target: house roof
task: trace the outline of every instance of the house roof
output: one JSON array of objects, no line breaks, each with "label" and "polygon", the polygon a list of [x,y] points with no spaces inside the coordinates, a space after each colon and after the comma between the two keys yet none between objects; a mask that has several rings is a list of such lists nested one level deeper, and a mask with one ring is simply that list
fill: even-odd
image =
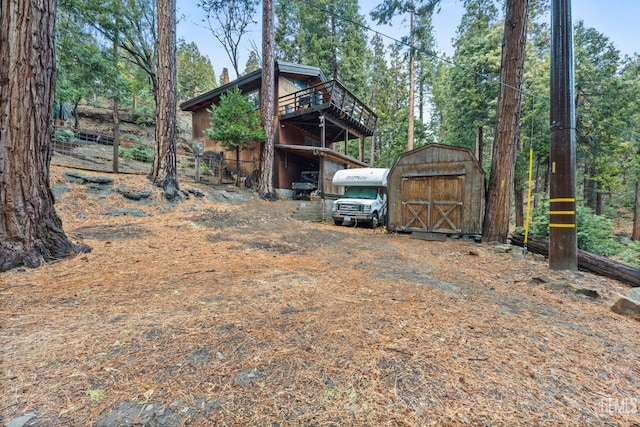
[{"label": "house roof", "polygon": [[[229,90],[238,87],[244,92],[250,91],[261,87],[262,69],[259,69],[242,76],[235,80],[191,99],[180,104],[180,109],[184,111],[192,111],[198,106],[211,103]],[[327,81],[321,69],[316,67],[279,61],[275,61],[275,67],[277,73],[303,77],[317,77],[323,82]]]}]

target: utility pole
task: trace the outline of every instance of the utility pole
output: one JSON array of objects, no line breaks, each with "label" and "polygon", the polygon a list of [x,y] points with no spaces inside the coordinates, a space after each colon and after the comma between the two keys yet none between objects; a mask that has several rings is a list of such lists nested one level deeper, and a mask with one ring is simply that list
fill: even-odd
[{"label": "utility pole", "polygon": [[550,196],[549,229],[550,236],[549,253],[549,267],[553,270],[577,270],[576,194],[575,119],[573,45],[571,11],[571,0],[552,0],[551,23],[551,71],[550,94],[551,101],[550,122]]}]

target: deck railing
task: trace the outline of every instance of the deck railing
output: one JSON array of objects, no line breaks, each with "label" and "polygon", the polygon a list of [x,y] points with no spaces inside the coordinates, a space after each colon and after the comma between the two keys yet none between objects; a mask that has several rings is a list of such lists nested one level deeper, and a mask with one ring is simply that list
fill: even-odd
[{"label": "deck railing", "polygon": [[376,114],[337,80],[332,80],[327,82],[318,84],[283,96],[279,98],[278,110],[281,117],[315,107],[322,109],[333,106],[338,110],[340,120],[347,116],[351,119],[371,130],[375,129],[377,118]]}]

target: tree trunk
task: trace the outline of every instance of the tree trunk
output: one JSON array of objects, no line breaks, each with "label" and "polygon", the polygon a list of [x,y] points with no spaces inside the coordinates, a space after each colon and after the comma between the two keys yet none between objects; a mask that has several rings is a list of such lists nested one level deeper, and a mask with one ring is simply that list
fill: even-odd
[{"label": "tree trunk", "polygon": [[180,196],[177,174],[176,153],[176,135],[177,131],[176,116],[177,101],[176,94],[176,0],[158,0],[157,4],[158,14],[158,57],[157,72],[158,76],[156,122],[156,143],[153,169],[151,179],[163,188],[167,199],[172,200]]},{"label": "tree trunk", "polygon": [[[514,174],[514,181],[513,185],[514,191],[514,203],[515,207],[514,211],[515,215],[515,227],[524,227],[524,204],[525,184],[523,184],[527,181],[520,176]],[[516,147],[516,154],[522,150],[520,138],[518,136]]]},{"label": "tree trunk", "polygon": [[479,163],[481,168],[483,167],[483,151],[484,147],[483,136],[483,127],[479,125],[476,129],[475,153],[476,158]]},{"label": "tree trunk", "polygon": [[89,250],[85,247],[78,247],[69,241],[62,228],[62,223],[55,211],[53,195],[50,190],[50,163],[52,152],[52,114],[55,84],[55,57],[54,44],[56,8],[56,0],[3,1],[0,16],[0,114],[0,272],[22,265],[37,267],[44,261],[63,258],[69,254],[79,250]]},{"label": "tree trunk", "polygon": [[593,177],[594,173],[594,169],[585,163],[584,170],[584,176],[583,193],[584,197],[585,205],[595,211],[597,204],[596,196],[597,190],[597,184]]},{"label": "tree trunk", "polygon": [[338,77],[338,49],[337,45],[336,17],[335,13],[330,13],[331,31],[331,36],[336,40],[333,44],[332,48],[331,69],[332,78],[337,81]]},{"label": "tree trunk", "polygon": [[514,191],[515,213],[515,227],[524,227],[524,196],[525,190],[521,179],[514,179]]},{"label": "tree trunk", "polygon": [[[577,252],[577,265],[582,270],[588,271],[620,281],[635,287],[640,286],[640,268],[607,258],[602,256],[578,249]],[[533,253],[537,253],[545,256],[549,256],[549,246],[550,244],[548,240],[529,236],[527,240],[527,250]],[[524,235],[517,233],[511,236],[510,243],[513,245],[524,246]]]},{"label": "tree trunk", "polygon": [[238,188],[240,185],[240,147],[236,145],[235,149],[236,163],[236,175],[235,184]]},{"label": "tree trunk", "polygon": [[408,134],[407,151],[413,150],[414,146],[414,107],[415,85],[415,62],[414,45],[415,41],[414,32],[414,16],[415,12],[411,9],[410,22],[410,43],[409,50],[410,48],[409,59],[409,91],[408,124]]},{"label": "tree trunk", "polygon": [[373,167],[374,167],[375,163],[375,140],[376,136],[375,134],[370,137],[370,166]]},{"label": "tree trunk", "polygon": [[74,121],[73,127],[76,131],[78,129],[79,125],[79,114],[78,110],[79,100],[74,102],[73,110],[72,114],[73,114]]},{"label": "tree trunk", "polygon": [[640,180],[638,180],[636,184],[635,201],[635,205],[633,225],[632,240],[640,241]]},{"label": "tree trunk", "polygon": [[483,240],[488,241],[506,242],[508,237],[511,202],[516,154],[516,147],[520,114],[521,92],[526,41],[528,0],[515,0],[507,2],[502,52],[501,83],[497,110],[495,139],[492,152],[492,164],[487,196],[486,210],[483,228]]},{"label": "tree trunk", "polygon": [[261,162],[261,172],[258,189],[259,197],[263,199],[272,200],[277,200],[277,195],[273,188],[273,171],[275,136],[274,116],[275,104],[274,95],[275,91],[274,86],[275,82],[274,59],[273,47],[274,43],[274,19],[273,0],[263,0],[262,46],[262,81],[261,86],[260,109],[261,121],[267,138],[263,146]]},{"label": "tree trunk", "polygon": [[[119,111],[117,91],[113,99],[113,119],[114,123],[113,142],[113,172],[118,174],[119,168],[119,155],[120,133],[120,124]],[[118,58],[118,48],[117,35],[116,40],[113,44],[113,48],[114,58]]]},{"label": "tree trunk", "polygon": [[120,134],[120,127],[119,108],[117,99],[113,99],[113,119],[114,123],[113,138],[113,172],[118,174],[119,170],[119,156]]},{"label": "tree trunk", "polygon": [[118,104],[118,100],[114,98],[113,103],[113,172],[118,173],[120,156],[120,116]]}]

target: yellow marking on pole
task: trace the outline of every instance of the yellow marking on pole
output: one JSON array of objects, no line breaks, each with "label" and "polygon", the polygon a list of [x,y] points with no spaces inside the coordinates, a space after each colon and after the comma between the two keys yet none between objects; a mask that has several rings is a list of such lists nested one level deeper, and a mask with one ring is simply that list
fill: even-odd
[{"label": "yellow marking on pole", "polygon": [[576,212],[574,211],[550,211],[549,214],[552,215],[575,215]]},{"label": "yellow marking on pole", "polygon": [[559,203],[566,202],[575,203],[576,199],[574,198],[554,198],[549,200],[550,203]]},{"label": "yellow marking on pole", "polygon": [[577,226],[574,224],[564,224],[550,223],[549,226],[551,228],[574,228]]}]

